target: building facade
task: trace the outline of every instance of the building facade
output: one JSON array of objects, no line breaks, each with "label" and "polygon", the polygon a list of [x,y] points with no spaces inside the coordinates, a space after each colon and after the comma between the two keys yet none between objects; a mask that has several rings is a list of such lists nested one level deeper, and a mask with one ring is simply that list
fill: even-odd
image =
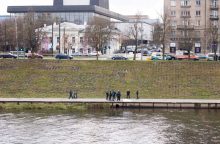
[{"label": "building facade", "polygon": [[[58,51],[61,53],[65,53],[71,55],[76,52],[80,52],[86,55],[88,55],[96,50],[92,47],[85,41],[85,32],[86,26],[84,25],[78,25],[73,23],[65,22],[60,24],[56,24],[54,23],[53,25],[45,26],[42,28],[40,28],[42,32],[42,36],[41,40],[40,51],[49,51],[53,50],[53,52],[58,53]],[[109,41],[106,45],[106,50],[101,53],[105,54],[112,54],[120,48],[120,40],[119,35],[120,37],[120,31],[118,31],[113,33],[114,38]]]},{"label": "building facade", "polygon": [[7,10],[11,15],[16,16],[22,16],[26,13],[30,12],[34,12],[36,16],[45,13],[49,14],[53,17],[58,19],[62,22],[70,22],[75,23],[80,25],[87,24],[94,16],[99,17],[106,19],[113,19],[119,21],[127,21],[127,17],[111,11],[109,9],[109,0],[54,0],[53,5],[51,6],[9,6]]},{"label": "building facade", "polygon": [[171,26],[169,35],[168,36],[167,47],[170,47],[170,49],[174,50],[186,50],[190,49],[195,52],[197,53],[204,52],[202,53],[207,53],[213,51],[213,42],[210,30],[211,28],[215,28],[215,30],[218,34],[220,9],[219,8],[220,4],[220,0],[164,0],[164,14],[168,16],[170,25]]}]

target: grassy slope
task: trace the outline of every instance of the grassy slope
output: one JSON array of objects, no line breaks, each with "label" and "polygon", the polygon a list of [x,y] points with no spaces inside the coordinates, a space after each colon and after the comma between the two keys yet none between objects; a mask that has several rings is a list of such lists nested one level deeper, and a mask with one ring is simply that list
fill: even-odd
[{"label": "grassy slope", "polygon": [[76,61],[32,60],[0,60],[0,97],[67,97],[70,89],[78,90],[80,97],[87,98],[104,97],[105,90],[121,90],[123,97],[127,89],[130,89],[134,98],[135,90],[139,90],[141,98],[220,98],[220,63],[210,62],[150,62],[118,61]]}]

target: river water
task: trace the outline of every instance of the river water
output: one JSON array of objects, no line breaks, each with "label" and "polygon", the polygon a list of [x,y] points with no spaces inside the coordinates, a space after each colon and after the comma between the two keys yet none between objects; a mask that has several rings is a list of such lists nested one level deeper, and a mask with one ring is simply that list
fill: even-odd
[{"label": "river water", "polygon": [[52,111],[45,112],[41,111],[15,112],[0,112],[0,144],[80,144],[216,144],[220,144],[220,111],[210,110],[94,110],[92,111],[70,111],[72,112],[60,111],[56,112]]}]

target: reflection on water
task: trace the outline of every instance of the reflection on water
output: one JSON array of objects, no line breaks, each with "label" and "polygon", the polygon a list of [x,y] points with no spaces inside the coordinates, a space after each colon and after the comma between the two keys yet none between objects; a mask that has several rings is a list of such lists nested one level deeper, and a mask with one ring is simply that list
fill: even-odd
[{"label": "reflection on water", "polygon": [[97,111],[69,112],[42,112],[37,111],[33,112],[11,113],[0,113],[0,143],[20,144],[57,144],[61,143],[68,144],[132,144],[165,144],[176,143],[180,144],[191,143],[220,143],[220,115],[219,111],[215,111],[201,110],[197,111],[191,110],[181,110],[183,111],[175,110],[143,110],[139,111],[127,110],[116,110],[112,111],[96,110]]}]

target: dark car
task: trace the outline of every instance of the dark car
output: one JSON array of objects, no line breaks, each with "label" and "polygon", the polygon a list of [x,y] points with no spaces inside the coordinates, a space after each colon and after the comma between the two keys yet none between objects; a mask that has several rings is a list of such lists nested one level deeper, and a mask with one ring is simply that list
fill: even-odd
[{"label": "dark car", "polygon": [[10,53],[6,54],[0,54],[0,58],[12,58],[16,59],[17,57],[17,56]]},{"label": "dark car", "polygon": [[173,55],[169,54],[165,54],[165,60],[176,60],[176,57]]},{"label": "dark car", "polygon": [[57,59],[73,59],[73,57],[66,54],[58,54],[54,57]]},{"label": "dark car", "polygon": [[115,60],[127,60],[128,58],[121,56],[114,56],[110,59]]}]

